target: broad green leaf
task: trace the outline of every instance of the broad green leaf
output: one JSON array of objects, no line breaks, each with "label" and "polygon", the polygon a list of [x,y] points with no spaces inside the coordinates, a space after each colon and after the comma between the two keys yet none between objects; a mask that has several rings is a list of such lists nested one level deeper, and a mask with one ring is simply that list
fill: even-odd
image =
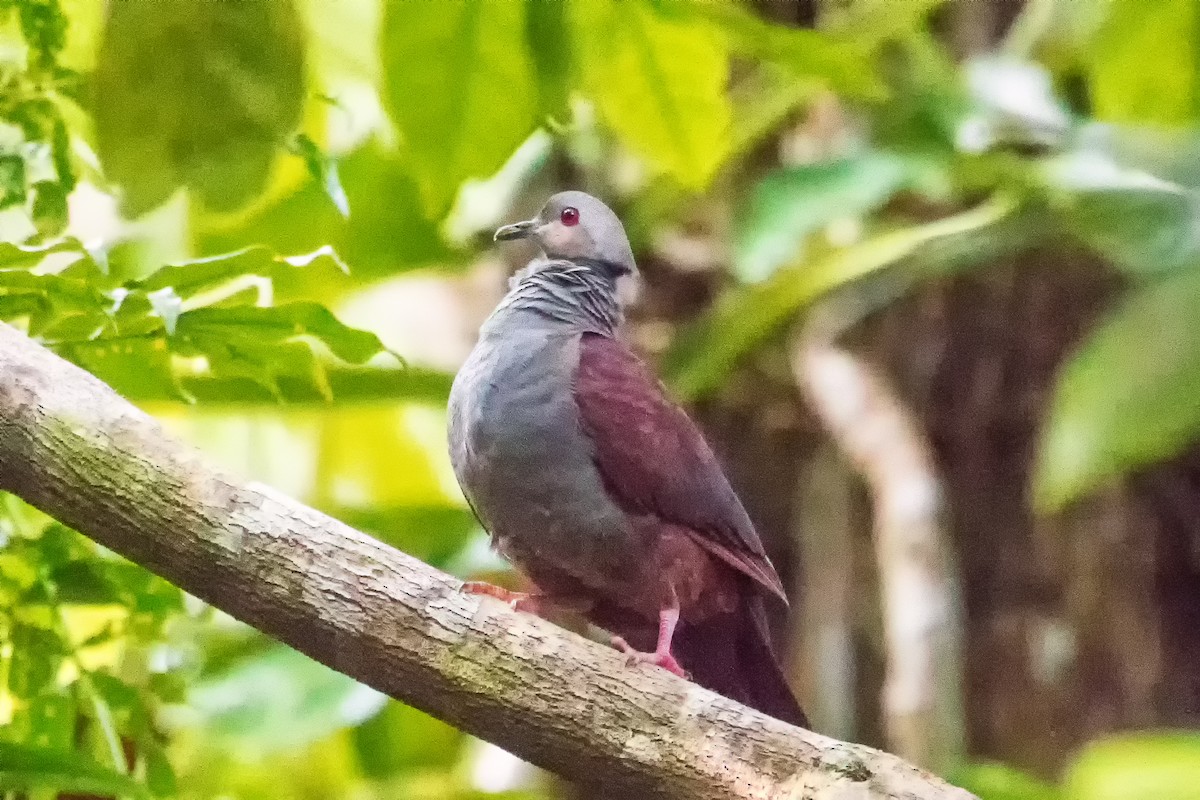
[{"label": "broad green leaf", "polygon": [[27,701],[5,728],[3,739],[40,748],[69,750],[73,745],[76,735],[76,705],[73,695],[69,690],[53,687],[30,698],[22,698]]},{"label": "broad green leaf", "polygon": [[800,258],[802,245],[807,236],[836,219],[857,217],[882,205],[909,181],[913,173],[910,163],[901,157],[883,153],[867,153],[860,156],[825,163],[789,168],[773,173],[756,186],[737,227],[735,237],[735,270],[741,279],[752,282],[766,278],[782,264]]},{"label": "broad green leaf", "polygon": [[988,56],[972,59],[965,67],[965,77],[971,103],[971,113],[957,125],[956,140],[958,147],[965,152],[978,153],[1002,147],[1017,149],[1047,149],[1059,147],[1070,130],[1071,120],[1065,105],[1055,94],[1052,75],[1041,65],[1008,56]]},{"label": "broad green leaf", "polygon": [[352,736],[356,753],[365,774],[375,779],[387,778],[402,773],[422,768],[449,770],[459,758],[459,746],[464,738],[463,734],[452,727],[415,709],[393,700],[388,702],[381,712],[353,729]]},{"label": "broad green leaf", "polygon": [[238,251],[162,267],[141,281],[133,282],[129,286],[150,294],[169,288],[180,298],[189,299],[201,292],[222,286],[236,279],[254,276],[273,279],[282,276],[292,268],[310,266],[317,262],[325,262],[324,266],[330,266],[345,272],[345,267],[330,248],[322,248],[312,253],[296,256],[281,256],[263,246],[252,246]]},{"label": "broad green leaf", "polygon": [[538,85],[525,40],[526,6],[523,2],[491,2],[487,0],[448,0],[444,2],[403,2],[386,4],[381,48],[385,79],[384,97],[389,113],[399,129],[429,217],[440,217],[447,211],[460,184],[467,178],[487,176],[498,170],[538,124]]},{"label": "broad green leaf", "polygon": [[948,776],[949,782],[970,792],[983,800],[1059,800],[1061,793],[1056,786],[1013,767],[999,763],[988,762],[967,764],[956,769]]},{"label": "broad green leaf", "polygon": [[131,797],[141,799],[150,797],[148,790],[136,781],[96,762],[79,751],[37,747],[18,743],[0,742],[0,792],[27,792],[42,789],[109,796]]},{"label": "broad green leaf", "polygon": [[122,210],[135,217],[163,203],[182,185],[194,190],[203,202],[215,209],[229,210],[245,204],[263,188],[276,154],[299,123],[304,97],[304,42],[300,23],[291,0],[235,3],[196,3],[189,0],[124,0],[110,5],[95,75],[94,108],[98,151],[107,176],[123,189]]},{"label": "broad green leaf", "polygon": [[268,342],[288,340],[302,335],[315,338],[328,347],[335,356],[349,363],[362,364],[386,349],[373,333],[351,328],[343,324],[325,307],[313,302],[296,302],[278,306],[266,307],[243,306],[226,308],[211,307],[200,308],[184,312],[178,319],[178,332],[182,337],[210,336],[248,342],[254,340]]},{"label": "broad green leaf", "polygon": [[178,710],[173,717],[177,723],[201,727],[207,736],[224,738],[226,746],[240,750],[243,758],[304,747],[342,729],[359,724],[377,713],[386,701],[385,696],[334,671],[283,645],[273,644],[266,649],[228,663],[218,672],[205,675],[191,687],[187,708]]},{"label": "broad green leaf", "polygon": [[825,255],[813,262],[784,268],[778,271],[768,280],[727,295],[707,318],[683,333],[666,355],[664,370],[667,381],[683,399],[693,399],[715,387],[737,360],[768,337],[804,307],[828,292],[916,254],[939,241],[974,235],[1006,218],[1013,211],[1014,203],[1006,198],[995,198],[971,210],[930,223],[880,234],[860,243]]},{"label": "broad green leaf", "polygon": [[1069,227],[1086,243],[1113,261],[1115,265],[1135,273],[1150,273],[1200,265],[1200,191],[1158,177],[1140,169],[1120,165],[1105,153],[1094,150],[1082,150],[1047,162],[1041,169],[1052,197]]},{"label": "broad green leaf", "polygon": [[167,397],[185,401],[191,399],[181,387],[174,372],[169,345],[164,338],[122,338],[113,340],[97,339],[90,341],[75,341],[56,347],[62,355],[102,379],[120,393],[130,396],[146,395]]},{"label": "broad green leaf", "polygon": [[[65,654],[64,645],[54,631],[49,629],[50,616],[42,615],[46,625],[34,625],[16,624],[11,627],[11,639],[14,655],[12,662],[8,666],[8,688],[16,697],[33,697],[39,692],[49,689]],[[26,599],[20,607],[30,619],[35,609]]]},{"label": "broad green leaf", "polygon": [[1093,488],[1133,468],[1175,455],[1200,434],[1200,280],[1200,270],[1188,270],[1139,288],[1100,324],[1063,366],[1057,382],[1037,460],[1033,486],[1035,503],[1043,509],[1056,510]]},{"label": "broad green leaf", "polygon": [[583,89],[595,102],[606,122],[630,148],[647,159],[657,170],[667,172],[686,188],[700,189],[708,185],[730,148],[731,103],[725,92],[729,69],[729,57],[724,39],[712,26],[659,13],[645,0],[618,3],[613,0],[594,0],[569,5],[571,17],[570,35],[577,44],[577,54]]},{"label": "broad green leaf", "polygon": [[1152,123],[1169,125],[1190,122],[1200,114],[1200,5],[1191,0],[1113,0],[1106,17],[1089,49],[1092,101],[1097,118],[1108,121]]},{"label": "broad green leaf", "polygon": [[948,4],[946,0],[909,0],[903,3],[896,3],[889,0],[851,0],[851,2],[821,7],[819,25],[821,30],[830,34],[831,44],[843,44],[838,38],[865,49],[873,49],[890,41],[907,38],[924,26],[933,12],[940,7]]},{"label": "broad green leaf", "polygon": [[727,40],[732,49],[784,67],[794,76],[817,87],[825,87],[843,95],[868,99],[881,99],[884,91],[868,53],[896,30],[907,25],[913,16],[926,12],[932,0],[910,0],[899,13],[892,9],[886,24],[874,25],[874,30],[858,29],[853,34],[835,37],[813,30],[789,27],[768,22],[733,0],[711,0],[707,2],[692,2],[688,0],[650,0],[660,12],[675,19],[703,21]]},{"label": "broad green leaf", "polygon": [[[314,251],[328,244],[350,267],[357,282],[377,278],[415,267],[461,262],[463,257],[455,254],[445,245],[435,224],[424,218],[418,188],[395,155],[372,141],[339,161],[340,177],[353,213],[347,221],[331,204],[323,189],[311,182],[298,191],[231,228],[205,229],[201,219],[197,247],[202,254],[220,254],[243,248],[249,240],[278,252]],[[353,287],[353,281],[329,271],[304,270],[275,276],[279,297],[310,296],[318,290],[324,298]]]},{"label": "broad green leaf", "polygon": [[[445,406],[453,376],[443,372],[415,367],[393,368],[356,368],[336,365],[325,366],[325,375],[332,395],[341,406],[385,402],[404,402],[440,407]],[[179,384],[186,395],[206,407],[274,403],[282,399],[291,406],[306,404],[327,405],[327,398],[318,392],[305,377],[282,375],[276,376],[276,394],[251,381],[230,376],[196,375],[180,375]],[[144,385],[123,388],[122,394],[137,402],[169,402],[182,399],[174,387]]]},{"label": "broad green leaf", "polygon": [[568,102],[574,76],[573,71],[571,34],[567,26],[566,3],[531,0],[526,2],[527,9],[526,30],[526,46],[534,63],[540,100],[540,112],[544,116],[553,118],[567,111]]},{"label": "broad green leaf", "polygon": [[1157,733],[1131,734],[1089,744],[1069,768],[1063,784],[1065,800],[1150,800],[1200,800],[1200,733],[1179,731]]}]

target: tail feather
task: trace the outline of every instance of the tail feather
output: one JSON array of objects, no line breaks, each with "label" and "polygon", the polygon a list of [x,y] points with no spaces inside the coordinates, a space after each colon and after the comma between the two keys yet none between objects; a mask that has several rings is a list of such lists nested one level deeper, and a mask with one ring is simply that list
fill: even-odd
[{"label": "tail feather", "polygon": [[741,605],[735,612],[716,616],[698,624],[681,623],[674,638],[674,655],[699,685],[789,723],[808,728],[809,722],[788,684],[771,642],[770,633],[762,598],[756,591],[745,591]]}]

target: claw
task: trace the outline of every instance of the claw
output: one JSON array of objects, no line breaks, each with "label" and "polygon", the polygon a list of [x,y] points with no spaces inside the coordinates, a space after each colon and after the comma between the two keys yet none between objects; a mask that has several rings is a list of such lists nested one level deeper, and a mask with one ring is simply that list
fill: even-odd
[{"label": "claw", "polygon": [[611,640],[613,646],[627,655],[626,666],[632,667],[639,663],[646,663],[658,666],[682,678],[690,680],[690,675],[682,667],[670,652],[645,652],[636,650],[626,640],[619,636],[613,636]]}]

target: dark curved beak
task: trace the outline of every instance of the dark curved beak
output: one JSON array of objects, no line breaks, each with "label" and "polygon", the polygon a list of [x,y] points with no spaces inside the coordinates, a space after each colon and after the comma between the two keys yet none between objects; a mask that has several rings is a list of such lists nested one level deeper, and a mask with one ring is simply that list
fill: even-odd
[{"label": "dark curved beak", "polygon": [[534,219],[515,223],[501,227],[494,233],[494,241],[506,241],[527,238],[533,235],[539,225],[538,220]]}]

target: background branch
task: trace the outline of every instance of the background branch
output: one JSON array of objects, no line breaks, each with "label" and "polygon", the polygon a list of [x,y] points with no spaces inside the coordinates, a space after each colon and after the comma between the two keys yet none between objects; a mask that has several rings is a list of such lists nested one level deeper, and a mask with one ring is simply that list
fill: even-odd
[{"label": "background branch", "polygon": [[453,578],[261,485],[245,485],[209,465],[197,453],[165,436],[158,424],[88,373],[45,350],[11,327],[0,325],[0,485],[115,551],[145,566],[206,601],[335,669],[584,785],[603,783],[604,796],[683,798],[967,798],[971,796],[890,755],[788,726],[656,669],[626,667],[622,656],[537,618],[512,612],[496,601],[460,594]]},{"label": "background branch", "polygon": [[930,449],[916,420],[882,374],[835,343],[838,334],[878,303],[867,291],[831,299],[814,310],[793,347],[793,369],[801,390],[835,442],[869,487],[873,501],[873,530],[881,597],[883,633],[887,654],[887,672],[883,695],[883,713],[889,748],[930,769],[946,770],[962,762],[965,739],[962,675],[963,630],[961,593],[951,540],[943,522],[942,489]]}]

